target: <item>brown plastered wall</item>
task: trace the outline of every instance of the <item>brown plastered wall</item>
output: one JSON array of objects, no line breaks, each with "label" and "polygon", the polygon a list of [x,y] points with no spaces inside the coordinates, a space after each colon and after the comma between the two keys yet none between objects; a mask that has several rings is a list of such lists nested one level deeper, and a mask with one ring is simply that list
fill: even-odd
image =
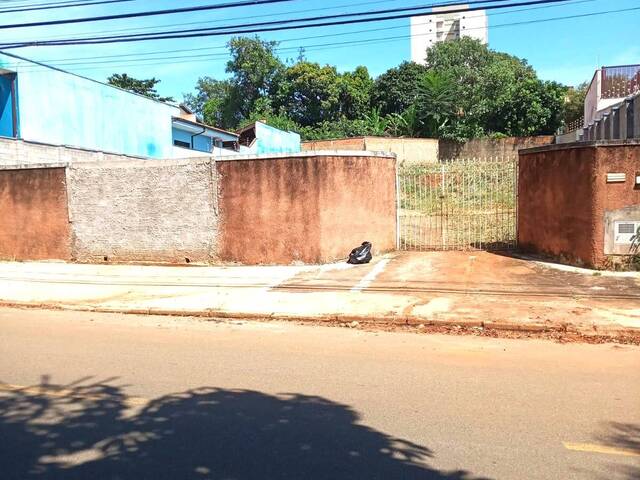
[{"label": "brown plastered wall", "polygon": [[373,243],[375,253],[390,251],[396,248],[396,159],[375,157],[327,157],[323,162],[327,167],[327,173],[319,177],[320,249],[320,257],[315,263],[345,258],[352,249],[366,240]]},{"label": "brown plastered wall", "polygon": [[7,260],[69,260],[71,256],[70,247],[70,228],[68,214],[65,168],[34,168],[24,169],[0,170],[0,258]]},{"label": "brown plastered wall", "polygon": [[395,153],[399,165],[405,165],[413,163],[419,163],[421,164],[438,162],[438,150],[439,142],[437,139],[421,138],[403,138],[381,137],[365,137],[365,149],[369,151],[390,152]]},{"label": "brown plastered wall", "polygon": [[355,137],[349,138],[328,140],[306,141],[301,143],[301,147],[302,151],[311,151],[334,150],[357,150],[359,151],[366,150],[365,139],[364,137]]},{"label": "brown plastered wall", "polygon": [[395,249],[396,216],[395,205],[395,158],[367,155],[342,156],[308,155],[296,157],[283,157],[227,160],[216,163],[219,178],[220,212],[221,225],[219,243],[219,256],[223,260],[254,264],[286,264],[298,261],[308,263],[321,263],[346,257],[352,248],[366,240],[372,242],[377,252]]},{"label": "brown plastered wall", "polygon": [[511,137],[500,139],[481,138],[477,139],[472,139],[461,143],[450,140],[439,140],[439,158],[443,160],[455,158],[473,158],[496,157],[515,157],[520,149],[553,144],[555,136],[534,136],[532,137]]},{"label": "brown plastered wall", "polygon": [[[632,145],[615,145],[595,147],[596,153],[596,183],[597,187],[595,201],[595,209],[594,213],[596,220],[595,238],[596,248],[596,255],[594,264],[598,266],[604,266],[606,260],[604,247],[605,237],[605,225],[604,218],[605,212],[621,209],[627,207],[640,205],[640,189],[635,184],[635,176],[640,173],[640,144]],[[615,183],[606,183],[607,173],[625,173],[626,178],[625,182]]]},{"label": "brown plastered wall", "polygon": [[541,253],[563,258],[573,263],[594,266],[598,263],[599,256],[597,252],[599,245],[596,237],[600,232],[595,216],[597,188],[596,149],[592,147],[584,147],[532,152],[520,152],[519,158],[518,199],[518,242],[521,249],[530,252]]},{"label": "brown plastered wall", "polygon": [[437,139],[421,138],[410,138],[366,136],[364,137],[358,137],[330,140],[310,141],[302,143],[302,151],[350,150],[385,152],[395,153],[398,164],[401,165],[408,163],[438,163],[438,148],[439,142]]}]

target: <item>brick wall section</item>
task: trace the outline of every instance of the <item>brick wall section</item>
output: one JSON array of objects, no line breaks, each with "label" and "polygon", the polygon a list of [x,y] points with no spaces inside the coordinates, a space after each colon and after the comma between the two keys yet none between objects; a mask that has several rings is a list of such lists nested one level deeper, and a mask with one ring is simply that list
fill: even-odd
[{"label": "brick wall section", "polygon": [[77,261],[100,262],[106,257],[111,261],[137,261],[185,263],[187,258],[191,262],[209,262],[215,258],[218,221],[215,176],[209,159],[202,161],[137,161],[96,165],[80,164],[69,167],[70,214],[72,225],[72,254]]},{"label": "brick wall section", "polygon": [[70,244],[70,232],[68,219],[66,185],[64,168],[36,168],[25,169],[0,170],[0,258],[4,260],[67,260],[71,259]]},{"label": "brick wall section", "polygon": [[395,157],[354,153],[354,155],[301,155],[297,157],[258,158],[217,162],[220,186],[220,205],[221,219],[220,256],[224,260],[255,264],[277,263],[286,264],[298,261],[308,263],[322,263],[346,257],[351,249],[366,240],[372,242],[377,252],[395,249],[396,237]]},{"label": "brick wall section", "polygon": [[[634,185],[636,172],[640,172],[640,143],[626,142],[593,143],[587,144],[560,145],[521,151],[519,164],[518,229],[519,247],[526,251],[548,254],[576,264],[601,268],[606,266],[605,244],[605,213],[627,207],[640,205],[640,190]],[[625,183],[607,183],[607,173],[626,173]]]}]

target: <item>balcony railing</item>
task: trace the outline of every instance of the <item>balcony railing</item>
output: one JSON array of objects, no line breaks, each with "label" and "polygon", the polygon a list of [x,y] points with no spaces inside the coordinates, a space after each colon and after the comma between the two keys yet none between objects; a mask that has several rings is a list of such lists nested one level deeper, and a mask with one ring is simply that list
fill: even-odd
[{"label": "balcony railing", "polygon": [[629,65],[623,66],[602,67],[601,99],[623,98],[629,96],[640,91],[640,65]]}]

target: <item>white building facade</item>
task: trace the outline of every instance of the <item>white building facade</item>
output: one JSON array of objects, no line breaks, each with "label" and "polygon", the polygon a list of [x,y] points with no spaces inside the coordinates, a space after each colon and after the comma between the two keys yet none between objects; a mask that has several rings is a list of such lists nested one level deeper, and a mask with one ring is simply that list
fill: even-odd
[{"label": "white building facade", "polygon": [[462,12],[450,12],[450,10],[458,10],[469,7],[466,5],[458,6],[433,8],[433,14],[428,16],[418,16],[410,18],[411,50],[411,60],[416,63],[425,64],[426,51],[436,43],[448,40],[454,40],[463,37],[475,38],[486,44],[488,43],[488,20],[485,10]]}]

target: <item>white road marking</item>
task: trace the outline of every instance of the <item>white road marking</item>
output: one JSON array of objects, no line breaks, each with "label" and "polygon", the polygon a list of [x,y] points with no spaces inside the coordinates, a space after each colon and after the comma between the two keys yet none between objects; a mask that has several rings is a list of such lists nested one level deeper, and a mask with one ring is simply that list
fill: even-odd
[{"label": "white road marking", "polygon": [[386,258],[381,260],[374,266],[372,270],[368,273],[353,287],[351,289],[352,292],[360,292],[365,289],[368,288],[378,275],[384,270],[391,259]]}]

